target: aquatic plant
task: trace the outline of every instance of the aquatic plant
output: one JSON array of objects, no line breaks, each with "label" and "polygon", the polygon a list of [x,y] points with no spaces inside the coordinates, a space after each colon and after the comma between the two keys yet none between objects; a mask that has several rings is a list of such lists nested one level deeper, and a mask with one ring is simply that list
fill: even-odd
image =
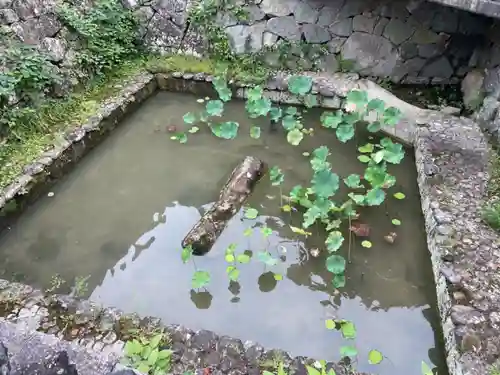
[{"label": "aquatic plant", "polygon": [[264,370],[262,374],[265,375],[288,375],[288,372],[285,370],[284,365],[282,361],[279,361],[277,364],[275,373],[267,370]]},{"label": "aquatic plant", "polygon": [[134,368],[143,374],[156,375],[165,374],[169,372],[171,365],[171,359],[172,351],[164,348],[166,340],[165,333],[159,333],[151,337],[144,336],[127,341],[125,345],[125,353],[124,364]]},{"label": "aquatic plant", "polygon": [[[325,243],[326,258],[324,267],[331,275],[331,286],[336,289],[344,287],[346,282],[345,273],[350,254],[353,234],[358,237],[370,237],[370,227],[357,221],[363,208],[382,205],[389,197],[388,190],[395,186],[396,179],[389,171],[391,165],[400,164],[404,157],[404,147],[387,137],[382,137],[377,141],[370,142],[358,147],[358,160],[366,166],[363,174],[350,174],[343,178],[333,171],[329,161],[330,149],[324,145],[303,154],[309,158],[312,176],[307,186],[295,185],[286,196],[282,194],[282,186],[285,180],[285,175],[279,166],[272,166],[269,171],[270,184],[279,189],[280,207],[283,212],[298,212],[302,217],[301,226],[289,226],[296,235],[306,237],[312,235],[311,228],[321,225],[327,232]],[[307,76],[292,76],[288,82],[288,88],[306,108],[288,107],[282,108],[271,102],[260,85],[246,90],[245,110],[251,119],[262,117],[269,119],[271,124],[281,124],[286,134],[287,142],[292,146],[298,146],[305,137],[313,135],[315,130],[305,128],[303,122],[303,112],[317,105],[319,99],[312,92],[312,78]],[[397,125],[402,113],[395,107],[387,107],[381,99],[369,99],[365,91],[353,90],[347,94],[344,108],[336,111],[324,111],[320,117],[321,126],[334,132],[342,144],[354,139],[358,130],[364,128],[371,133],[376,133],[384,127]],[[213,86],[218,95],[217,99],[204,98],[197,101],[205,107],[198,113],[188,113],[184,115],[184,122],[192,127],[207,126],[216,137],[229,140],[236,137],[240,128],[238,123],[231,121],[220,122],[226,104],[233,96],[224,75],[213,79]],[[226,271],[230,281],[237,281],[240,273],[238,265],[250,262],[251,256],[235,253],[237,244],[231,244],[225,251]],[[327,319],[325,323],[327,329],[340,331],[346,340],[354,340],[356,336],[355,326],[351,321]],[[206,287],[211,279],[206,271],[195,270],[192,287],[196,289]],[[256,259],[268,267],[275,267],[279,261],[266,249],[256,254]],[[343,357],[356,357],[358,353],[355,346],[348,344],[339,348]],[[385,358],[378,350],[371,350],[368,356],[369,363],[378,364]],[[255,208],[247,207],[244,212],[244,217],[251,220],[256,219],[259,213]],[[321,364],[318,368],[308,368],[309,375],[330,374]],[[253,125],[250,129],[250,137],[257,139],[261,136],[261,128]],[[342,183],[350,190],[345,200],[339,199],[338,194]],[[187,142],[188,133],[179,133],[171,138],[183,143]],[[259,231],[266,240],[273,230],[263,226]],[[183,248],[182,258],[185,262],[191,258],[192,251]],[[350,224],[347,239],[340,229],[343,222]],[[347,241],[348,247],[347,258],[339,254],[339,250]],[[400,200],[406,198],[403,192],[394,192],[391,197]],[[366,238],[360,244],[366,248],[372,248],[372,242]],[[391,218],[391,223],[396,227],[402,224],[398,218]],[[249,227],[244,234],[249,237],[254,231]],[[276,281],[283,277],[278,273],[274,273]],[[396,236],[395,231],[390,237],[393,243]]]},{"label": "aquatic plant", "polygon": [[326,366],[326,362],[325,360],[321,360],[314,363],[313,366],[306,366],[306,368],[308,375],[334,375],[336,374],[334,370],[330,368],[327,372]]}]

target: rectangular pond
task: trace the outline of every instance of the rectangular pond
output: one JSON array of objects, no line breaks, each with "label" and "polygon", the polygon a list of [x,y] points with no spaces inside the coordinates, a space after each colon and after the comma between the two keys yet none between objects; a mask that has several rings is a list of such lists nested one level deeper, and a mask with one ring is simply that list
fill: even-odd
[{"label": "rectangular pond", "polygon": [[[386,375],[419,375],[421,360],[437,365],[440,375],[446,372],[441,348],[433,280],[418,192],[412,150],[407,150],[404,162],[390,168],[398,180],[382,206],[363,209],[361,220],[370,227],[370,248],[361,245],[363,239],[352,235],[339,250],[351,261],[347,263],[345,287],[335,291],[325,265],[325,237],[319,227],[307,239],[295,233],[290,226],[301,227],[301,215],[282,211],[283,197],[296,185],[308,186],[312,175],[308,153],[323,145],[330,147],[332,170],[342,178],[354,173],[363,174],[365,166],[359,161],[357,147],[366,144],[369,135],[365,134],[345,144],[338,141],[334,132],[320,127],[320,110],[308,110],[302,123],[316,130],[296,147],[290,146],[282,129],[272,132],[265,121],[247,119],[243,102],[226,103],[224,118],[240,123],[239,136],[233,140],[224,140],[213,136],[207,127],[189,136],[185,144],[171,140],[171,130],[184,128],[183,114],[203,108],[192,95],[159,92],[133,114],[106,140],[86,157],[43,198],[27,209],[12,227],[0,235],[1,277],[45,288],[50,287],[53,276],[58,273],[70,285],[75,278],[90,275],[87,294],[92,300],[130,312],[159,317],[166,323],[179,323],[194,329],[206,329],[246,340],[257,341],[267,347],[284,349],[293,354],[338,361],[340,347],[347,344],[356,346],[359,353],[356,365],[357,370]],[[255,219],[248,219],[242,211],[233,218],[210,252],[184,265],[181,258],[181,241],[207,208],[217,199],[230,171],[248,154],[283,169],[285,177],[282,186],[272,186],[266,174],[247,203],[260,213]],[[254,256],[250,262],[239,266],[239,282],[229,282],[226,272],[225,250],[234,243],[238,252],[258,253],[266,249],[278,262],[273,266],[265,265]],[[350,319],[358,329],[355,341],[344,339],[339,331],[325,329],[325,319]],[[206,289],[191,290],[194,268],[208,271],[212,277]],[[377,366],[368,364],[368,352],[373,349],[381,351],[386,358]],[[258,140],[249,136],[250,125],[262,125],[262,135]],[[403,191],[407,199],[397,200],[391,195]],[[261,235],[263,226],[272,230],[268,236]],[[397,227],[391,222],[395,217],[403,224]],[[340,194],[348,194],[344,185]]]}]

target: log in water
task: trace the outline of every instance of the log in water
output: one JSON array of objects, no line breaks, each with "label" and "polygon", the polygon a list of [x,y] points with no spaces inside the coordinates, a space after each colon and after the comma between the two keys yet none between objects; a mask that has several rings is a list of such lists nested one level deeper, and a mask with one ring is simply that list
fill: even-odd
[{"label": "log in water", "polygon": [[267,169],[266,163],[252,156],[247,156],[233,171],[221,191],[218,200],[202,217],[197,223],[188,233],[182,242],[183,248],[191,246],[194,255],[203,255],[209,252],[213,245],[224,229],[229,221],[241,208],[252,192],[257,183],[265,173]]}]

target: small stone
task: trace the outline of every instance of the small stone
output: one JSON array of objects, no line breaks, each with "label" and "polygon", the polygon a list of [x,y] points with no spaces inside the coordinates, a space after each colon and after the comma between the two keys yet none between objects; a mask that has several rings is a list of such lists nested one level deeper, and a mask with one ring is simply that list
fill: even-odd
[{"label": "small stone", "polygon": [[30,18],[23,22],[16,23],[11,26],[14,32],[23,42],[31,44],[38,44],[46,37],[54,37],[58,33],[62,26],[60,21],[54,14],[46,13],[48,14],[43,14],[36,18]]},{"label": "small stone", "polygon": [[399,52],[393,47],[392,43],[385,38],[371,34],[358,32],[354,32],[343,45],[341,51],[343,60],[354,60],[356,71],[365,70],[364,74],[371,74],[377,76],[386,76],[391,74],[399,58]]},{"label": "small stone", "polygon": [[388,39],[395,44],[399,45],[410,38],[414,32],[414,30],[412,26],[404,22],[399,19],[391,19],[386,26],[382,35]]},{"label": "small stone", "polygon": [[23,172],[32,176],[40,173],[43,172],[44,168],[44,165],[40,163],[36,163],[36,162],[26,166],[23,168]]},{"label": "small stone", "polygon": [[462,325],[475,324],[482,323],[485,319],[483,315],[478,311],[471,306],[461,305],[454,305],[451,309],[451,319],[455,325]]},{"label": "small stone", "polygon": [[61,62],[66,54],[67,47],[65,41],[57,38],[46,37],[42,40],[41,45],[41,49],[46,52],[51,61],[56,62]]},{"label": "small stone", "polygon": [[453,69],[448,59],[444,55],[438,59],[430,63],[422,69],[421,75],[424,77],[433,77],[450,78],[453,73]]},{"label": "small stone", "polygon": [[296,3],[292,0],[262,0],[259,6],[261,10],[265,13],[270,16],[276,17],[280,17],[287,16],[291,14]]},{"label": "small stone", "polygon": [[461,109],[456,107],[450,106],[445,106],[440,109],[440,111],[443,113],[449,115],[459,115],[461,111]]},{"label": "small stone", "polygon": [[340,109],[342,105],[342,102],[340,97],[336,96],[332,97],[324,97],[322,101],[322,107],[326,108],[335,109]]},{"label": "small stone", "polygon": [[263,46],[265,46],[270,47],[275,45],[278,39],[278,36],[269,32],[265,31],[263,34]]},{"label": "small stone", "polygon": [[9,375],[11,370],[11,367],[9,362],[9,358],[8,351],[5,345],[1,342],[0,343],[0,374],[5,375]]},{"label": "small stone", "polygon": [[52,326],[54,327],[50,327],[47,331],[47,334],[50,334],[55,335],[59,332],[59,328],[56,326]]},{"label": "small stone", "polygon": [[349,37],[352,33],[353,29],[353,22],[352,18],[348,18],[343,20],[337,21],[331,25],[330,25],[329,29],[331,33],[337,36],[345,37]]},{"label": "small stone", "polygon": [[260,365],[262,356],[264,352],[264,348],[258,344],[250,342],[246,342],[245,345],[245,356],[247,360],[250,365]]},{"label": "small stone", "polygon": [[115,371],[109,374],[110,375],[136,375],[138,374],[134,371],[130,369],[120,369],[122,370]]},{"label": "small stone", "polygon": [[397,236],[398,235],[394,232],[391,233],[383,237],[386,242],[390,244],[394,244],[395,240]]},{"label": "small stone", "polygon": [[205,367],[216,367],[220,364],[221,360],[221,354],[216,351],[211,351],[203,355],[202,362],[202,366]]},{"label": "small stone", "polygon": [[440,209],[436,208],[433,213],[435,219],[438,224],[446,224],[451,222],[449,215],[448,215]]},{"label": "small stone", "polygon": [[202,350],[207,351],[213,348],[218,339],[217,335],[213,332],[205,330],[200,330],[202,331],[199,331],[193,336],[192,341],[192,346],[195,348]]},{"label": "small stone", "polygon": [[5,8],[10,8],[12,6],[13,0],[0,0],[0,9]]},{"label": "small stone", "polygon": [[318,19],[319,12],[306,2],[300,1],[295,8],[293,13],[294,13],[295,18],[298,23],[306,23],[315,24]]},{"label": "small stone", "polygon": [[493,311],[495,312],[491,312],[489,316],[490,321],[494,324],[500,324],[500,312],[499,312]]},{"label": "small stone", "polygon": [[104,313],[100,318],[99,327],[99,331],[104,332],[112,331],[114,329],[115,325],[115,321],[112,315]]},{"label": "small stone", "polygon": [[321,26],[327,27],[338,19],[338,14],[342,5],[342,1],[326,1],[321,3],[325,4],[320,10],[318,19],[316,23]]},{"label": "small stone", "polygon": [[301,37],[301,32],[293,16],[287,16],[285,17],[276,17],[271,19],[267,21],[267,25],[266,27],[268,31],[285,39],[291,41],[300,41]]},{"label": "small stone", "polygon": [[49,197],[53,197],[54,195],[54,193],[52,192],[50,192],[46,195]]},{"label": "small stone", "polygon": [[436,231],[440,234],[445,235],[451,235],[451,234],[453,231],[451,227],[446,225],[439,225],[436,227]]},{"label": "small stone", "polygon": [[441,274],[452,284],[456,284],[460,283],[461,279],[461,277],[454,272],[451,268],[442,266],[440,269]]},{"label": "small stone", "polygon": [[436,33],[426,28],[417,28],[415,32],[411,38],[411,42],[418,44],[433,44],[438,43],[441,41],[442,37],[441,37]]},{"label": "small stone", "polygon": [[328,54],[326,55],[321,57],[317,66],[321,71],[324,71],[330,73],[334,73],[339,71],[339,64],[337,58],[334,54]]},{"label": "small stone", "polygon": [[461,346],[462,352],[466,352],[471,351],[476,353],[480,350],[481,346],[481,341],[479,337],[476,334],[472,333],[468,333],[462,338],[460,346]]},{"label": "small stone", "polygon": [[194,73],[193,79],[196,81],[204,81],[205,77],[205,73],[196,73],[195,75]]},{"label": "small stone", "polygon": [[339,17],[344,18],[351,17],[357,14],[361,14],[366,7],[366,0],[350,0],[348,1],[344,1],[342,7],[339,12]]},{"label": "small stone", "polygon": [[473,111],[477,109],[482,103],[484,96],[483,84],[484,80],[484,73],[480,70],[476,69],[468,73],[462,81],[461,86],[461,90],[463,94],[463,100],[464,104],[468,109]]},{"label": "small stone", "polygon": [[438,11],[431,17],[432,20],[430,25],[432,30],[438,32],[452,33],[456,33],[458,28],[458,16],[459,14],[456,9],[450,9],[445,7],[441,8],[437,8]]},{"label": "small stone", "polygon": [[342,47],[346,40],[346,38],[338,37],[333,37],[327,44],[328,49],[330,53],[335,54],[339,53],[340,52]]},{"label": "small stone", "polygon": [[244,7],[243,6],[243,11],[245,11],[248,15],[248,19],[244,21],[251,25],[258,21],[260,21],[264,19],[266,14],[256,5],[249,5]]},{"label": "small stone", "polygon": [[467,303],[467,299],[464,293],[460,291],[456,291],[454,292],[453,293],[453,297],[457,304],[465,305]]},{"label": "small stone", "polygon": [[307,43],[311,43],[318,44],[324,43],[330,40],[331,38],[330,34],[327,29],[317,25],[311,24],[305,24],[302,26],[302,30],[305,39]]},{"label": "small stone", "polygon": [[117,335],[115,332],[111,331],[110,331],[103,337],[102,342],[107,345],[113,344],[117,339]]},{"label": "small stone", "polygon": [[418,55],[421,57],[428,59],[435,57],[439,55],[443,52],[444,48],[444,47],[439,44],[435,43],[437,44],[430,44],[418,45],[417,50],[418,48]]},{"label": "small stone", "polygon": [[415,43],[407,42],[400,46],[401,52],[401,57],[404,59],[409,59],[414,58],[419,55],[418,54],[418,45]]},{"label": "small stone", "polygon": [[19,21],[19,18],[15,11],[11,9],[0,9],[0,25],[8,25],[16,22]]},{"label": "small stone", "polygon": [[353,19],[353,31],[358,31],[370,33],[373,33],[377,19],[374,17],[370,17],[363,15],[356,15]]},{"label": "small stone", "polygon": [[263,58],[264,62],[269,66],[273,68],[279,68],[281,64],[281,54],[277,51],[266,51]]}]

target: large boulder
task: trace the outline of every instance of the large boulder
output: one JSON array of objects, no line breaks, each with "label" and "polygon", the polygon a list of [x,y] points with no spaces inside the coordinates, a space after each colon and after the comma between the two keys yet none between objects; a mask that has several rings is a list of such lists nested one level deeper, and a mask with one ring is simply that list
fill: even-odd
[{"label": "large boulder", "polygon": [[473,111],[477,109],[481,104],[483,100],[484,96],[483,84],[484,80],[484,73],[480,70],[476,69],[469,72],[463,80],[461,84],[461,88],[463,96],[463,100],[465,107]]},{"label": "large boulder", "polygon": [[233,51],[238,54],[256,52],[262,48],[263,42],[263,34],[266,28],[266,22],[260,22],[253,25],[238,25],[227,27],[226,32]]},{"label": "large boulder", "polygon": [[273,18],[267,21],[267,31],[268,31],[287,40],[292,41],[300,41],[302,33],[294,17],[292,16],[285,16],[281,17],[277,17]]},{"label": "large boulder", "polygon": [[392,43],[382,36],[359,32],[354,32],[346,41],[343,45],[341,51],[342,60],[352,60],[354,63],[354,69],[366,75],[381,76],[390,76],[396,65],[399,59],[399,53]]}]

